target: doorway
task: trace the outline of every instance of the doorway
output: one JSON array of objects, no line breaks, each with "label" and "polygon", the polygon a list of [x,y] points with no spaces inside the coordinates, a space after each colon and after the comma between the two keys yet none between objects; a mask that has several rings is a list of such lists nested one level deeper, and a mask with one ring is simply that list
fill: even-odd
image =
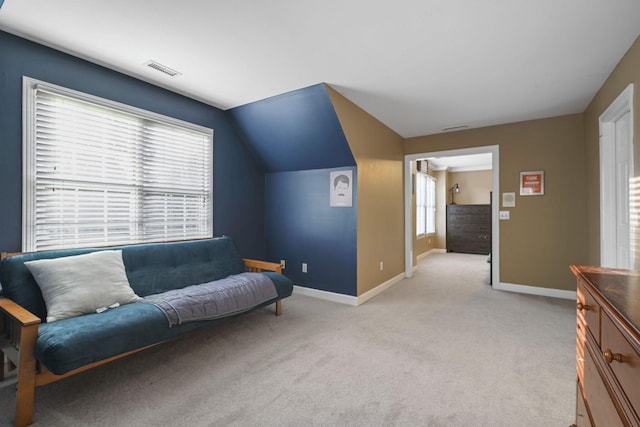
[{"label": "doorway", "polygon": [[410,166],[412,161],[432,157],[450,157],[479,154],[491,154],[492,172],[492,198],[491,202],[492,210],[491,214],[492,220],[492,246],[491,250],[492,270],[492,274],[491,281],[492,285],[499,284],[499,224],[498,219],[499,203],[499,146],[495,145],[493,146],[475,147],[463,149],[459,149],[433,152],[426,152],[415,154],[405,155],[404,159],[405,217],[405,277],[412,277],[413,271],[413,254],[414,250],[413,245],[412,214],[412,174]]},{"label": "doorway", "polygon": [[637,197],[634,187],[633,140],[633,84],[630,84],[616,99],[599,118],[600,152],[600,234],[601,266],[605,267],[629,269],[639,268],[635,262],[637,251],[635,247],[636,235],[638,231],[633,225],[632,219],[637,215]]}]

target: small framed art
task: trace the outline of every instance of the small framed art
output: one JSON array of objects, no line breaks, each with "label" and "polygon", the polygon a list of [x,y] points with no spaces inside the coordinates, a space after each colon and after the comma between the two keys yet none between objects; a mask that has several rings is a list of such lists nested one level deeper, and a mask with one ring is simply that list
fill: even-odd
[{"label": "small framed art", "polygon": [[352,170],[342,170],[340,171],[334,171],[330,172],[330,207],[352,207]]},{"label": "small framed art", "polygon": [[540,195],[544,195],[544,171],[527,171],[520,173],[520,196]]}]

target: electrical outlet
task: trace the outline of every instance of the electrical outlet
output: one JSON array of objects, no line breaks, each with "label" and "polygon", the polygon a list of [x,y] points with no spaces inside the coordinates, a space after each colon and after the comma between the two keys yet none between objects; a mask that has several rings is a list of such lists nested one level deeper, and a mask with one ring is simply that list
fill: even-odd
[{"label": "electrical outlet", "polygon": [[285,269],[286,267],[286,261],[283,259],[281,259],[280,262],[282,269]]},{"label": "electrical outlet", "polygon": [[303,273],[307,273],[307,263],[302,263],[302,271]]},{"label": "electrical outlet", "polygon": [[383,261],[380,261],[379,266],[380,271],[383,271],[384,267],[384,265]]}]

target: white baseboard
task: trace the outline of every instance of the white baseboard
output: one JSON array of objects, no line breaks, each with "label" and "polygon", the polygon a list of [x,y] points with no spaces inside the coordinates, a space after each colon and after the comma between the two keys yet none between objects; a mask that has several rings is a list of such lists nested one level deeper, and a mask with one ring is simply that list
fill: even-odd
[{"label": "white baseboard", "polygon": [[[358,306],[366,302],[386,290],[400,282],[405,278],[404,272],[366,292],[358,297],[347,295],[294,285],[294,293],[339,303],[354,306]],[[497,290],[556,298],[575,300],[577,297],[576,291],[572,291],[506,283],[502,282],[497,284],[493,284],[493,288]],[[436,251],[441,251],[437,248]]]},{"label": "white baseboard", "polygon": [[417,262],[419,262],[430,255],[434,254],[435,253],[446,253],[446,249],[445,249],[434,248],[430,250],[419,255],[417,255],[416,260],[417,258]]},{"label": "white baseboard", "polygon": [[405,274],[402,273],[366,292],[358,297],[357,298],[357,305],[360,305],[376,296],[382,292],[393,286],[401,281],[405,278]]},{"label": "white baseboard", "polygon": [[576,291],[572,291],[538,287],[532,286],[513,284],[501,282],[502,283],[493,284],[493,288],[498,290],[542,296],[574,300],[577,298]]},{"label": "white baseboard", "polygon": [[403,280],[405,276],[403,272],[393,278],[381,284],[357,297],[347,295],[294,285],[294,293],[330,301],[354,306],[358,306],[371,299],[382,292]]},{"label": "white baseboard", "polygon": [[294,293],[307,296],[330,301],[354,306],[358,306],[358,301],[357,297],[325,291],[294,285]]}]

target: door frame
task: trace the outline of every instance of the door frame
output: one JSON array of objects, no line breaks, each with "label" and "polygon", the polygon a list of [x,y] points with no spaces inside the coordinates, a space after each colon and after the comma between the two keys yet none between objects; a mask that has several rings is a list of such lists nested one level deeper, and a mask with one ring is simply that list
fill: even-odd
[{"label": "door frame", "polygon": [[[616,230],[619,205],[618,196],[626,196],[627,200],[622,202],[622,206],[629,206],[629,192],[620,192],[616,185],[616,164],[615,159],[616,145],[620,141],[616,141],[616,122],[627,113],[630,113],[628,140],[622,142],[628,145],[633,154],[633,95],[634,85],[630,83],[599,117],[599,146],[600,168],[600,265],[607,267],[617,267],[622,265],[618,259]],[[633,156],[631,156],[631,167],[629,171],[629,178],[634,177],[633,164]],[[632,259],[632,253],[631,241],[629,241],[629,251]]]},{"label": "door frame", "polygon": [[491,216],[492,220],[492,250],[491,254],[492,286],[500,283],[499,252],[499,145],[493,145],[491,146],[486,146],[457,149],[433,152],[428,152],[406,155],[404,157],[404,164],[405,238],[405,277],[408,278],[412,277],[413,271],[413,232],[412,209],[412,191],[413,185],[412,180],[411,161],[422,159],[429,157],[451,157],[463,155],[482,154],[488,153],[492,155],[492,198],[491,202],[492,208]]}]

